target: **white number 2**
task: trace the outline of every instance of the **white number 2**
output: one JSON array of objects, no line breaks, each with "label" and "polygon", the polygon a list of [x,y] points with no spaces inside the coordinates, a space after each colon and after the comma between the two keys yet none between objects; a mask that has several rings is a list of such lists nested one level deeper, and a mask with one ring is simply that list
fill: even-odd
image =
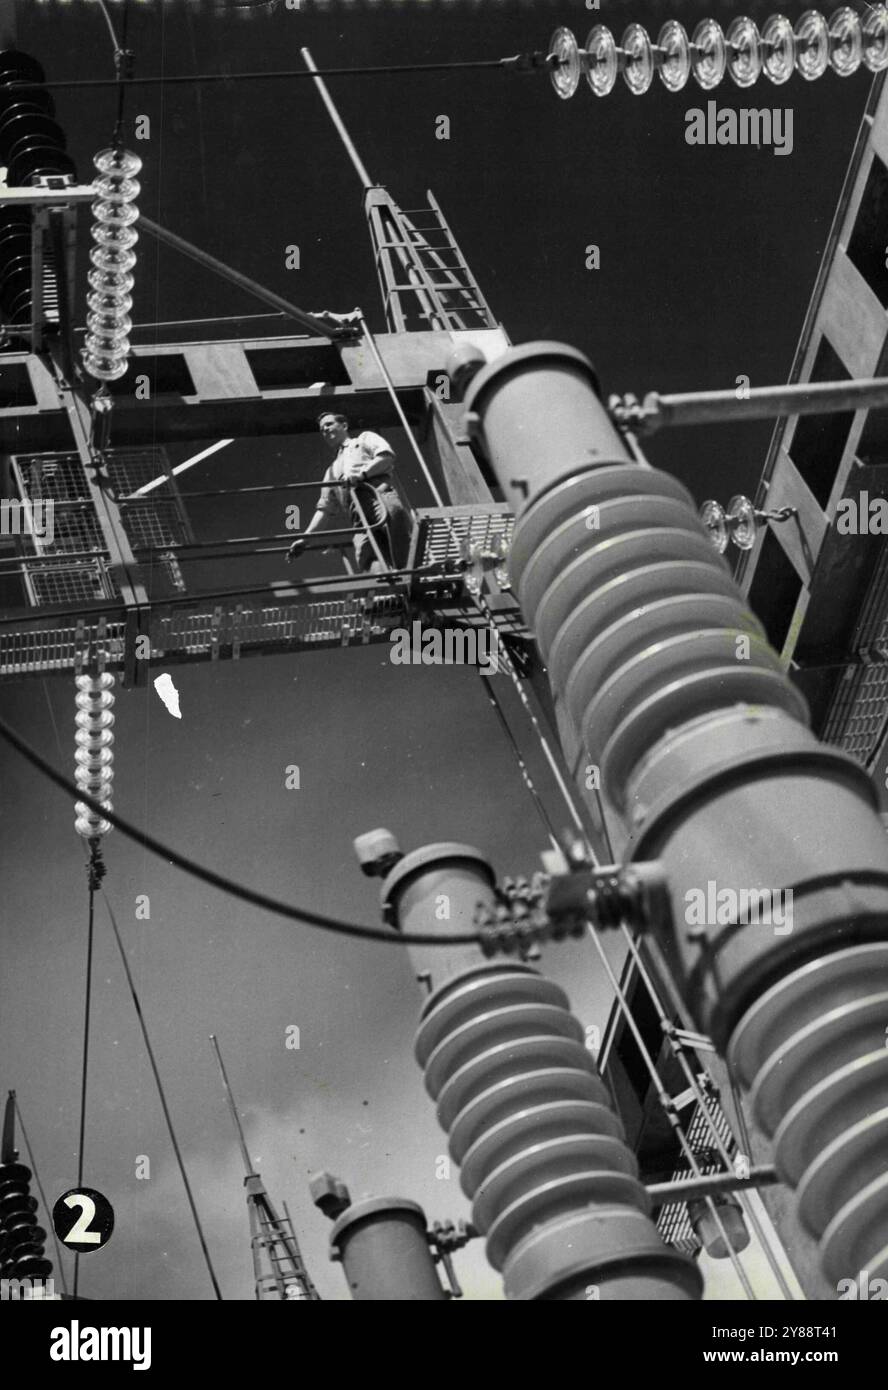
[{"label": "white number 2", "polygon": [[101,1233],[89,1230],[89,1224],[96,1212],[95,1202],[90,1197],[84,1194],[72,1194],[65,1198],[65,1205],[70,1208],[80,1207],[80,1215],[68,1233],[64,1238],[66,1242],[78,1242],[86,1244],[101,1244]]}]

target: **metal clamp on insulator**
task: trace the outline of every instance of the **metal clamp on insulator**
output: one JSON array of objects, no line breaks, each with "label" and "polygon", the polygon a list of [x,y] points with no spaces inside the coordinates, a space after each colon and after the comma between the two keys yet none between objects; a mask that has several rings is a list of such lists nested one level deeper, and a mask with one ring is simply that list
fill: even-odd
[{"label": "metal clamp on insulator", "polygon": [[638,932],[649,932],[668,938],[673,932],[673,920],[667,882],[661,865],[657,861],[579,869],[554,876],[537,874],[531,879],[506,879],[496,891],[496,907],[480,904],[474,918],[485,955],[522,953],[540,942],[582,936],[590,924],[600,930],[615,930],[624,925]]}]

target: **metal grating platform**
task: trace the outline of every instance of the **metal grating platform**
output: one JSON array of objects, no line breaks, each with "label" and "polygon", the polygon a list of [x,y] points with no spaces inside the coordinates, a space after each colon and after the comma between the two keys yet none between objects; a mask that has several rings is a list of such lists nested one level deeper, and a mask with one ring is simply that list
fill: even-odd
[{"label": "metal grating platform", "polygon": [[[701,1243],[692,1226],[686,1203],[672,1202],[662,1207],[657,1222],[657,1228],[665,1242],[688,1255],[695,1255],[701,1248]],[[725,1166],[720,1154],[712,1149],[713,1137],[709,1121],[698,1106],[687,1132],[687,1139],[702,1175],[707,1176],[725,1172]],[[720,1106],[710,1100],[708,1109],[728,1153],[734,1155],[736,1144],[729,1124]],[[672,1173],[672,1182],[695,1176],[686,1166]]]},{"label": "metal grating platform", "polygon": [[[21,500],[53,502],[53,543],[28,536],[21,571],[28,600],[34,607],[105,597],[116,598],[118,590],[102,559],[108,556],[81,460],[75,452],[12,455],[12,468]],[[190,528],[178,494],[168,489],[161,495],[152,494],[143,500],[127,501],[131,494],[170,469],[164,448],[110,449],[105,456],[106,473],[114,495],[120,504],[124,528],[134,551],[181,545],[190,538]],[[160,556],[154,571],[163,588],[160,598],[184,589],[180,566],[173,558]],[[95,551],[96,560],[53,563],[58,556]],[[82,565],[82,576],[76,571]]]},{"label": "metal grating platform", "polygon": [[386,640],[391,629],[406,621],[406,602],[400,594],[388,593],[368,597],[352,595],[328,599],[315,599],[302,603],[260,605],[245,603],[227,607],[199,605],[161,611],[151,617],[151,660],[215,658],[224,652],[235,657],[253,652],[308,648],[320,645],[354,646]]},{"label": "metal grating platform", "polygon": [[0,623],[0,678],[40,676],[57,672],[74,672],[81,661],[90,668],[96,664],[100,652],[107,654],[107,664],[112,668],[123,664],[126,624],[124,615],[117,615],[106,619],[104,615],[79,619],[59,615],[55,620],[43,619],[40,626],[33,617]]},{"label": "metal grating platform", "polygon": [[873,757],[884,734],[888,712],[888,551],[882,550],[863,603],[853,643],[855,649],[863,659],[861,665],[847,666],[832,702],[822,736],[865,764]]},{"label": "metal grating platform", "polygon": [[223,600],[195,597],[187,603],[153,604],[145,618],[151,655],[140,663],[134,655],[136,639],[135,614],[131,614],[128,628],[126,610],[103,607],[73,618],[69,613],[30,613],[0,620],[0,679],[78,670],[80,665],[93,668],[100,660],[110,669],[130,670],[160,662],[181,662],[239,658],[247,655],[363,645],[386,641],[391,630],[408,622],[408,601],[406,587],[385,587],[365,581],[349,585],[337,585],[335,591],[312,588],[286,602],[270,590],[263,598],[228,596]]},{"label": "metal grating platform", "polygon": [[885,731],[885,721],[888,714],[888,660],[866,666],[848,667],[834,699],[823,735],[824,740],[837,745],[861,762],[867,763],[876,751],[881,736]]},{"label": "metal grating platform", "polygon": [[115,597],[116,591],[102,559],[98,557],[93,561],[27,565],[25,578],[30,600],[36,607],[57,604],[73,604]]},{"label": "metal grating platform", "polygon": [[422,509],[417,513],[424,527],[416,564],[427,565],[468,558],[471,548],[490,549],[497,545],[508,546],[511,540],[515,518],[507,504],[493,503],[486,504],[477,503],[464,506]]}]

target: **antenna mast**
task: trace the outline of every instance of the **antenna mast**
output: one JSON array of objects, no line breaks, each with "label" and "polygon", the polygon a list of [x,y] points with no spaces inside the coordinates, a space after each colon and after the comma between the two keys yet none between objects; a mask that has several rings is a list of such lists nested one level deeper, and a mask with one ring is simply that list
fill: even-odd
[{"label": "antenna mast", "polygon": [[226,1096],[238,1136],[246,1172],[245,1182],[249,1218],[257,1301],[320,1301],[320,1297],[310,1278],[286,1206],[284,1219],[278,1216],[261,1179],[252,1162],[216,1036],[210,1035],[217,1060]]}]

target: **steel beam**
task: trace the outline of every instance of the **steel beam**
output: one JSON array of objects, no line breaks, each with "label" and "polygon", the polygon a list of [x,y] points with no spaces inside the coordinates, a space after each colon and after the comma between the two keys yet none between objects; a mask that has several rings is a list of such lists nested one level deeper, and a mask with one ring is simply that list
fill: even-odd
[{"label": "steel beam", "polygon": [[[127,376],[111,387],[114,398],[114,438],[135,446],[207,438],[300,433],[313,430],[320,405],[333,404],[371,428],[393,424],[391,401],[374,355],[361,342],[338,348],[319,338],[288,338],[203,341],[134,346]],[[25,351],[0,355],[0,451],[10,453],[68,448],[70,443],[65,407],[45,358]],[[385,334],[375,338],[380,356],[412,423],[422,421],[426,408],[425,389],[429,379],[444,373],[452,349],[465,339],[477,344],[491,361],[505,351],[508,342],[500,329],[468,333]],[[150,397],[136,399],[140,376],[147,378]]]}]

